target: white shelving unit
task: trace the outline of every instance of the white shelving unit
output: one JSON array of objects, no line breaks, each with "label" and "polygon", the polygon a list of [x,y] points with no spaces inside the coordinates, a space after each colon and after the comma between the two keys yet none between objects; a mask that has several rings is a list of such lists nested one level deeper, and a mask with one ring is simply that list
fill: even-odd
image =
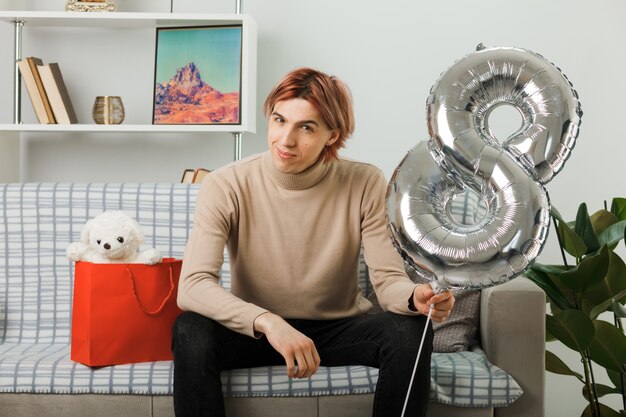
[{"label": "white shelving unit", "polygon": [[254,129],[241,129],[241,125],[162,125],[140,124],[101,125],[97,124],[35,124],[30,123],[26,124],[0,124],[0,131],[35,132],[72,132],[95,133],[99,132],[142,133],[192,133],[215,132],[222,132],[243,133],[247,132],[254,133]]},{"label": "white shelving unit", "polygon": [[[31,104],[22,97],[21,78],[16,63],[14,67],[13,116],[13,123],[0,123],[0,131],[3,144],[2,159],[11,160],[20,160],[20,155],[6,155],[6,149],[15,154],[16,144],[22,132],[34,132],[44,136],[46,132],[89,133],[183,133],[231,132],[234,136],[234,159],[241,158],[241,140],[243,132],[256,133],[256,94],[257,32],[256,23],[246,14],[198,14],[180,13],[68,12],[4,11],[0,11],[0,22],[14,26],[14,57],[16,62],[24,56],[29,56],[28,51],[22,51],[22,32],[34,27],[43,28],[53,31],[59,28],[76,28],[87,31],[94,28],[103,29],[147,29],[168,27],[242,25],[241,90],[240,125],[153,125],[150,120],[140,124],[100,125],[93,123],[66,125],[22,123],[21,116],[22,106]],[[0,166],[0,182],[5,177],[11,177]],[[153,72],[145,75],[152,78]]]}]

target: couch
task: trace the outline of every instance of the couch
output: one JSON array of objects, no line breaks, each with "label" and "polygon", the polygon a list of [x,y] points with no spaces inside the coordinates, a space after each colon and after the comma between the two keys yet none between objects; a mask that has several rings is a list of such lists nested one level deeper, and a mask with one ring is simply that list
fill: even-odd
[{"label": "couch", "polygon": [[[156,247],[166,256],[181,258],[191,225],[197,185],[131,183],[117,184],[26,183],[22,184],[0,184],[0,399],[0,417],[65,416],[172,417],[172,361],[166,361],[112,366],[93,369],[69,360],[70,347],[73,265],[64,255],[69,242],[79,241],[80,230],[85,221],[104,210],[122,209],[139,221],[146,236],[146,246]],[[526,278],[518,277],[502,285],[482,290],[477,343],[468,351],[432,354],[430,416],[519,417],[542,417],[544,413],[544,328],[545,298],[543,293]],[[228,416],[316,416],[345,417],[369,416],[377,375],[377,369],[352,367],[323,368],[309,380],[288,379],[282,366],[225,371],[222,376]],[[221,275],[224,286],[228,287],[230,276],[227,255]],[[362,263],[361,282],[365,292],[370,291],[366,268]]]}]

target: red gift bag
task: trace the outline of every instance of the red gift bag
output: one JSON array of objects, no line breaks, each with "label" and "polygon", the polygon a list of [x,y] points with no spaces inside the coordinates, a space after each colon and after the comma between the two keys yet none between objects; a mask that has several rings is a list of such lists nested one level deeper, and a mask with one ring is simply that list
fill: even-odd
[{"label": "red gift bag", "polygon": [[97,264],[86,262],[76,262],[75,266],[71,350],[71,360],[90,366],[102,366],[172,359],[171,346],[172,329],[175,319],[181,312],[176,303],[178,282],[183,261],[165,257],[162,262],[154,265],[134,264]]}]

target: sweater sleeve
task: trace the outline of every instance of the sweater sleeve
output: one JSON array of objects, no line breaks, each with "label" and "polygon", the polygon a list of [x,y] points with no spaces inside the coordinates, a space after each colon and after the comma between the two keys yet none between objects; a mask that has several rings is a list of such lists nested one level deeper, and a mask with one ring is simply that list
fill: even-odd
[{"label": "sweater sleeve", "polygon": [[205,176],[197,197],[193,227],[185,249],[177,299],[179,307],[183,310],[196,312],[214,320],[237,332],[255,337],[253,326],[255,318],[267,310],[238,298],[222,287],[219,283],[224,250],[231,228],[236,222],[237,214],[236,197],[223,179],[213,173]]},{"label": "sweater sleeve", "polygon": [[361,226],[365,261],[368,267],[371,281],[381,307],[385,310],[400,314],[415,315],[420,313],[408,309],[408,301],[417,285],[409,279],[404,269],[404,262],[392,243],[387,230],[385,205],[386,183],[383,173],[377,169],[375,173],[371,175],[366,184],[363,197],[361,211],[362,215]]}]

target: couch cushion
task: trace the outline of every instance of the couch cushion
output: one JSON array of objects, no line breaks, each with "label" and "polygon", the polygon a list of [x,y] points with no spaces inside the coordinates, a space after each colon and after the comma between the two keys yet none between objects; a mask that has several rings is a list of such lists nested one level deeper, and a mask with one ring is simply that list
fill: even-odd
[{"label": "couch cushion", "polygon": [[[91,368],[69,360],[69,344],[19,344],[5,343],[0,346],[0,393],[101,394],[172,395],[173,363],[168,361]],[[461,406],[482,407],[502,406],[511,403],[521,395],[522,391],[512,377],[488,362],[482,351],[454,353],[434,353],[431,362],[431,399],[442,403]],[[365,394],[374,392],[378,374],[378,369],[362,366],[321,367],[316,375],[308,379],[292,379],[287,377],[286,367],[264,367],[226,371],[222,375],[224,395],[228,397],[255,396],[307,396]]]},{"label": "couch cushion", "polygon": [[507,405],[513,402],[522,395],[523,391],[516,381],[503,370],[490,363],[482,350],[476,349],[472,351],[449,353],[433,353],[433,357],[431,373],[431,400],[445,404],[464,407],[498,407]]}]

